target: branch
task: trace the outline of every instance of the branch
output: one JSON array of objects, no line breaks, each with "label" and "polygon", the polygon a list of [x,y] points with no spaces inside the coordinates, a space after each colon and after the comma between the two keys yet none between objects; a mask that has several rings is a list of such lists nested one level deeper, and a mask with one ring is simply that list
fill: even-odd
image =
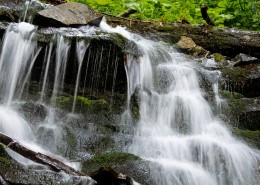
[{"label": "branch", "polygon": [[202,5],[204,6],[201,6],[201,13],[203,18],[207,23],[208,24],[210,25],[215,26],[215,25],[211,19],[210,18],[207,12],[208,8],[206,5]]},{"label": "branch", "polygon": [[132,14],[137,12],[137,10],[131,9],[126,10],[128,11],[123,12],[123,13],[118,15],[117,17],[125,17],[125,18],[130,16]]},{"label": "branch", "polygon": [[28,148],[22,145],[10,137],[2,133],[0,133],[0,142],[2,143],[12,150],[26,158],[38,163],[49,166],[52,170],[57,171],[55,172],[63,171],[68,174],[72,175],[81,176],[87,176],[71,167],[56,159],[41,153],[35,152]]}]

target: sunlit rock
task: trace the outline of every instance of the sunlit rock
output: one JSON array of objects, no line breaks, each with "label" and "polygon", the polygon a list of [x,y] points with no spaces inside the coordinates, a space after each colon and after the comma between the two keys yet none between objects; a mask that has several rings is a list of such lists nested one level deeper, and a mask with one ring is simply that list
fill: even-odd
[{"label": "sunlit rock", "polygon": [[78,3],[72,2],[63,4],[44,10],[38,12],[34,20],[34,23],[41,26],[52,26],[56,27],[67,26],[76,26],[90,24],[90,25],[99,26],[103,16],[99,13],[96,12],[92,9],[91,9],[86,5]]}]

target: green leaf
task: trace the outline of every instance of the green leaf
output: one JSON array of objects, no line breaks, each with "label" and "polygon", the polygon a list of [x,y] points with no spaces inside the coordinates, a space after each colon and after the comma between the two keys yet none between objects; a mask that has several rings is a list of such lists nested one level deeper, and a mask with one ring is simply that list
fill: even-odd
[{"label": "green leaf", "polygon": [[108,5],[109,4],[109,0],[95,0],[95,2],[99,5]]}]

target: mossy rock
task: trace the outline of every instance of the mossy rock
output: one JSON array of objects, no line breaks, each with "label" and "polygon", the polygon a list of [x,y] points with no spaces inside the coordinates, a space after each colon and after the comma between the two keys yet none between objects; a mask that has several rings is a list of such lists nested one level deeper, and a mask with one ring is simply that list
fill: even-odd
[{"label": "mossy rock", "polygon": [[222,81],[222,88],[224,89],[227,87],[233,91],[237,92],[244,95],[245,97],[252,98],[260,96],[260,89],[259,91],[260,85],[260,76],[259,69],[260,65],[258,64],[249,64],[251,65],[247,65],[235,67],[226,67],[221,69],[223,78]]},{"label": "mossy rock", "polygon": [[247,79],[251,72],[250,68],[239,67],[235,67],[233,68],[224,68],[222,71],[222,76],[227,80],[231,82],[237,83],[237,85],[239,85],[243,86],[245,84]]},{"label": "mossy rock", "polygon": [[250,144],[251,144],[259,149],[260,149],[260,130],[253,131],[249,130],[235,129],[233,132],[237,137],[249,143]]},{"label": "mossy rock", "polygon": [[129,161],[135,161],[140,159],[139,157],[129,153],[121,152],[110,152],[112,153],[99,154],[94,156],[93,158],[83,162],[82,167],[82,172],[88,174],[92,172],[97,170],[102,167],[112,167],[112,168],[123,164]]},{"label": "mossy rock", "polygon": [[57,106],[61,108],[64,108],[71,107],[73,103],[73,99],[71,97],[67,96],[60,96],[55,99],[56,105]]},{"label": "mossy rock", "polygon": [[[108,110],[109,108],[109,103],[104,99],[90,99],[86,97],[81,96],[77,96],[76,109],[76,110],[91,111],[95,111]],[[70,109],[72,110],[73,101],[73,97],[67,96],[60,96],[56,98],[56,106],[63,109]]]},{"label": "mossy rock", "polygon": [[85,109],[94,111],[107,110],[108,110],[109,106],[108,102],[104,99],[101,99],[91,100],[87,98],[82,96],[78,96],[77,98],[78,104],[82,104]]},{"label": "mossy rock", "polygon": [[241,94],[236,92],[231,92],[226,90],[222,90],[221,89],[220,94],[223,98],[234,99],[240,99],[245,97]]},{"label": "mossy rock", "polygon": [[260,110],[250,110],[252,111],[248,111],[244,113],[239,116],[239,123],[238,128],[248,129],[251,130],[255,131],[259,129],[260,127]]},{"label": "mossy rock", "polygon": [[11,160],[10,162],[11,158],[8,154],[5,149],[5,146],[1,144],[0,145],[0,163],[8,165],[11,165]]},{"label": "mossy rock", "polygon": [[214,52],[213,57],[215,61],[215,62],[219,62],[226,61],[226,58],[222,55],[219,53],[215,53]]}]

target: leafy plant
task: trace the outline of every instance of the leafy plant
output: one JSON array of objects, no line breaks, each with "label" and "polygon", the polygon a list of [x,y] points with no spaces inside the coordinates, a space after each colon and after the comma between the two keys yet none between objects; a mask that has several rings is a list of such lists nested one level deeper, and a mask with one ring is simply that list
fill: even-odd
[{"label": "leafy plant", "polygon": [[202,5],[206,5],[209,7],[208,12],[209,15],[217,26],[222,27],[226,26],[231,27],[236,27],[244,29],[256,30],[260,30],[260,1],[254,0],[70,0],[77,2],[84,3],[98,11],[114,15],[117,15],[124,12],[128,9],[132,9],[137,10],[137,13],[132,14],[130,18],[136,19],[147,20],[154,20],[162,22],[166,21],[171,22],[183,20],[189,21],[190,23],[197,24],[205,23],[201,15],[200,8]]}]

